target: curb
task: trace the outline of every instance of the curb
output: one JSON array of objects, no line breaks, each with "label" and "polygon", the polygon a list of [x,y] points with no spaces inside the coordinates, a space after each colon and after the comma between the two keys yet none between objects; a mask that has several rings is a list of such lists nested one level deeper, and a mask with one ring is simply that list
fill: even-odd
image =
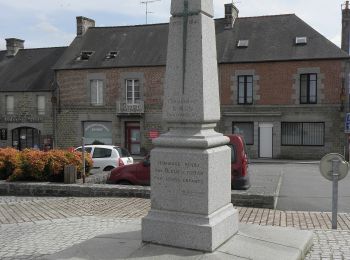
[{"label": "curb", "polygon": [[[0,196],[42,196],[51,197],[49,196],[58,197],[123,197],[150,198],[151,191],[150,187],[138,186],[112,185],[100,184],[61,184],[44,182],[46,183],[39,183],[19,182],[11,183],[3,181],[0,181]],[[235,190],[231,191],[231,201],[235,206],[250,207],[265,208],[274,209],[278,195],[276,197],[277,188],[272,192],[268,193],[266,192],[256,191],[253,186],[251,189],[245,191]]]}]

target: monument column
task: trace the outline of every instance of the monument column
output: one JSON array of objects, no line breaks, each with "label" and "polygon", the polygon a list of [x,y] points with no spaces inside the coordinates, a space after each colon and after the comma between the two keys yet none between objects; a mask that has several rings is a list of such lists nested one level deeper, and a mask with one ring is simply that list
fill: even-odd
[{"label": "monument column", "polygon": [[179,247],[208,251],[212,251],[225,242],[238,231],[238,213],[231,203],[230,147],[226,146],[228,139],[219,133],[215,132],[214,128],[220,119],[220,107],[217,64],[215,29],[213,17],[213,0],[172,0],[171,7],[172,18],[170,18],[165,88],[164,93],[163,118],[167,123],[170,131],[153,141],[155,146],[151,153],[151,209],[148,215],[142,219],[142,237],[143,241]]}]

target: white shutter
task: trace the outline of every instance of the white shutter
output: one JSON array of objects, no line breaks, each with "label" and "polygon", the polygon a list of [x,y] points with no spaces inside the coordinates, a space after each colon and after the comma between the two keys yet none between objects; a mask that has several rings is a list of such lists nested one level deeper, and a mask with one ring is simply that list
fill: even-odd
[{"label": "white shutter", "polygon": [[37,96],[37,109],[38,115],[44,115],[45,113],[45,102],[46,104],[45,100],[46,102],[45,96]]},{"label": "white shutter", "polygon": [[13,115],[14,113],[14,96],[6,96],[6,113],[9,115]]}]

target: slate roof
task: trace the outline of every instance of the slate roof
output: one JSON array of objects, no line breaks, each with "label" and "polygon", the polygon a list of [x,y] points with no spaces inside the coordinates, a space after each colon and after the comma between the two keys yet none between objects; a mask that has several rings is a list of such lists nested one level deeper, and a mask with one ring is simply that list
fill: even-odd
[{"label": "slate roof", "polygon": [[[349,58],[349,55],[310,26],[294,14],[283,15],[252,17],[241,18],[237,19],[232,30],[224,30],[224,19],[216,20],[216,27],[218,58],[219,63],[230,63],[253,62],[297,60],[320,59]],[[307,36],[307,45],[295,45],[295,38]],[[236,48],[238,40],[249,40],[249,44],[248,48]]]},{"label": "slate roof", "polygon": [[22,49],[13,57],[6,57],[6,51],[0,51],[0,91],[6,92],[13,91],[31,91],[35,92],[40,91],[50,91],[51,89],[54,78],[54,72],[52,69],[53,66],[62,55],[66,47],[58,47],[54,48],[23,49]]},{"label": "slate roof", "polygon": [[[245,17],[236,19],[233,29],[224,30],[225,19],[215,19],[217,42],[218,63],[233,63],[252,62],[298,60],[319,59],[336,59],[349,58],[349,56],[338,47],[307,24],[294,14],[253,17]],[[165,66],[166,60],[168,29],[168,24],[155,24],[149,25],[110,27],[96,27],[88,29],[85,35],[75,39],[55,66],[55,69],[76,69],[141,66]],[[76,59],[82,51],[94,51],[93,55],[86,61],[77,61]],[[295,37],[307,36],[308,41],[307,45],[299,46],[294,45]],[[249,40],[248,48],[236,48],[238,40]],[[114,59],[108,60],[104,59],[110,51],[119,51],[118,56]]]}]

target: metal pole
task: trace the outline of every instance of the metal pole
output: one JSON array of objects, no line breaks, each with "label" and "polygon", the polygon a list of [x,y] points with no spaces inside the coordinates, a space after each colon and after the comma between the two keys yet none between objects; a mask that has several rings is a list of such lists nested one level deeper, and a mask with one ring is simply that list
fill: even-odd
[{"label": "metal pole", "polygon": [[82,137],[82,166],[83,164],[82,174],[83,184],[85,184],[85,139],[86,138]]},{"label": "metal pole", "polygon": [[338,188],[339,170],[339,160],[335,159],[336,160],[332,160],[332,171],[333,181],[332,200],[332,229],[337,229],[337,221],[338,203]]}]

